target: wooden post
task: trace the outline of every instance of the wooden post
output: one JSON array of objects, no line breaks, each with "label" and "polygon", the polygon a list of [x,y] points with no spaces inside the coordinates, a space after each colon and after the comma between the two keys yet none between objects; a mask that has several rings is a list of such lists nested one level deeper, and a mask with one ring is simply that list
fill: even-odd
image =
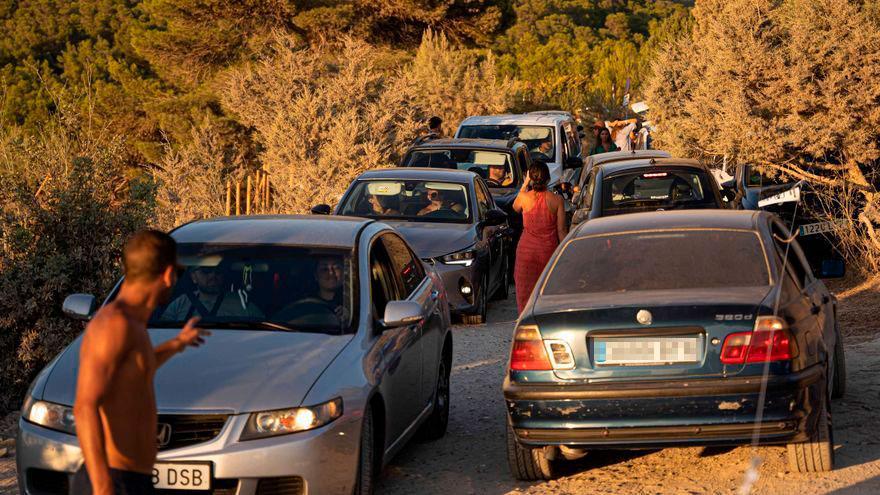
[{"label": "wooden post", "polygon": [[236,181],[236,194],[235,198],[236,206],[235,211],[236,209],[236,215],[241,215],[240,206],[241,187],[241,183],[239,179],[236,180]]},{"label": "wooden post", "polygon": [[255,212],[260,213],[261,202],[262,196],[261,181],[261,177],[260,170],[255,171],[255,202],[254,200],[255,208]]},{"label": "wooden post", "polygon": [[251,176],[247,174],[246,181],[246,193],[245,214],[250,216],[251,207],[252,187],[252,183]]},{"label": "wooden post", "polygon": [[231,216],[231,199],[232,201],[231,192],[231,180],[227,178],[226,185],[226,216]]},{"label": "wooden post", "polygon": [[270,177],[267,173],[266,177],[266,181],[265,190],[266,199],[265,204],[267,209],[271,208],[270,183]]}]

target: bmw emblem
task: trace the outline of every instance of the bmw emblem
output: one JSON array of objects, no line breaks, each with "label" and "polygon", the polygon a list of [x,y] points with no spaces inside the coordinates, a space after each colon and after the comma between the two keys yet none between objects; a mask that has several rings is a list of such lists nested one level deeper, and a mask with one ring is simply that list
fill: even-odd
[{"label": "bmw emblem", "polygon": [[650,311],[643,309],[639,310],[636,316],[636,320],[641,324],[646,325],[650,325],[652,322],[652,315]]}]

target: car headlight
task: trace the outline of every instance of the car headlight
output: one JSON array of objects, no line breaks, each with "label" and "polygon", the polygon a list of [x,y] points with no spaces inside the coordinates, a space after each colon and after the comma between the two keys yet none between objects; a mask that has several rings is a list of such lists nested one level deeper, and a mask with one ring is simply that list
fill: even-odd
[{"label": "car headlight", "polygon": [[342,415],[343,411],[343,402],[341,398],[337,398],[330,401],[313,406],[252,413],[244,430],[241,435],[241,440],[248,440],[288,434],[314,429],[330,423]]},{"label": "car headlight", "polygon": [[22,409],[22,417],[29,422],[54,430],[74,435],[76,434],[74,414],[71,407],[34,399],[28,396]]},{"label": "car headlight", "polygon": [[443,256],[439,259],[445,264],[452,264],[470,266],[473,262],[475,258],[475,251],[472,249],[467,249],[465,250],[453,253]]}]

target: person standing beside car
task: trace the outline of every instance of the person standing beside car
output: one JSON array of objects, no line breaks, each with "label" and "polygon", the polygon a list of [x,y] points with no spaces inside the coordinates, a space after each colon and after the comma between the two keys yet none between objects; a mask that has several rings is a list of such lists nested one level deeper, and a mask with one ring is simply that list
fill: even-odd
[{"label": "person standing beside car", "polygon": [[514,279],[516,289],[518,312],[522,311],[530,297],[540,275],[558,245],[567,233],[566,219],[563,200],[558,196],[547,189],[550,178],[549,168],[546,163],[536,162],[530,166],[526,179],[513,204],[513,209],[523,216],[523,231],[517,246]]},{"label": "person standing beside car", "polygon": [[598,130],[596,143],[590,151],[590,155],[598,154],[616,151],[619,151],[619,149],[612,139],[610,132],[607,128],[602,128]]},{"label": "person standing beside car", "polygon": [[75,475],[70,486],[70,493],[78,495],[148,494],[154,492],[151,473],[157,453],[157,414],[153,381],[156,370],[172,357],[189,346],[198,346],[209,333],[196,327],[197,318],[189,319],[176,337],[154,347],[147,331],[147,323],[156,308],[168,302],[177,279],[176,243],[169,235],[153,230],[144,230],[133,235],[125,244],[123,258],[125,277],[117,297],[98,311],[87,327],[82,340],[74,410],[77,436],[84,456],[84,464]]}]

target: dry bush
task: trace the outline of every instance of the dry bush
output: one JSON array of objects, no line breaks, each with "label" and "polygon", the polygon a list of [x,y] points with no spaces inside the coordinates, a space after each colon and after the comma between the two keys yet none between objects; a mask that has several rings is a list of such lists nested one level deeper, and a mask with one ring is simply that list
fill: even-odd
[{"label": "dry bush", "polygon": [[154,176],[159,186],[157,192],[157,221],[160,228],[169,229],[190,221],[225,215],[225,182],[228,177],[233,177],[241,170],[242,157],[229,149],[223,137],[207,118],[191,130],[191,140],[176,149],[167,143],[161,161],[154,170]]},{"label": "dry bush", "polygon": [[284,213],[299,213],[318,203],[334,204],[351,181],[364,170],[396,164],[407,146],[420,132],[428,115],[439,115],[446,120],[448,129],[467,115],[499,112],[508,108],[511,99],[510,82],[496,78],[493,59],[476,52],[451,46],[443,35],[437,36],[429,32],[411,64],[395,70],[382,69],[382,51],[362,41],[347,39],[340,44],[302,47],[295,38],[278,35],[270,53],[261,61],[232,72],[221,92],[224,107],[241,122],[254,130],[254,138],[262,147],[259,159],[272,178],[274,210]]},{"label": "dry bush", "polygon": [[82,325],[63,316],[61,306],[65,295],[76,292],[89,292],[99,297],[108,293],[120,272],[118,262],[123,239],[150,220],[154,206],[151,185],[126,179],[122,165],[128,156],[123,139],[102,130],[92,131],[89,124],[63,109],[35,135],[26,135],[11,127],[0,132],[0,245],[0,353],[0,411],[18,406],[28,383],[38,371],[82,330]]},{"label": "dry bush", "polygon": [[880,149],[880,32],[865,27],[873,25],[860,2],[825,0],[708,0],[698,3],[693,11],[695,23],[692,33],[660,50],[653,64],[653,76],[646,91],[658,129],[657,145],[676,154],[700,158],[718,164],[725,158],[735,163],[753,163],[767,175],[808,180],[822,199],[820,216],[853,218],[854,222],[840,230],[845,252],[871,270],[880,267],[880,195],[877,191],[877,165]]}]

